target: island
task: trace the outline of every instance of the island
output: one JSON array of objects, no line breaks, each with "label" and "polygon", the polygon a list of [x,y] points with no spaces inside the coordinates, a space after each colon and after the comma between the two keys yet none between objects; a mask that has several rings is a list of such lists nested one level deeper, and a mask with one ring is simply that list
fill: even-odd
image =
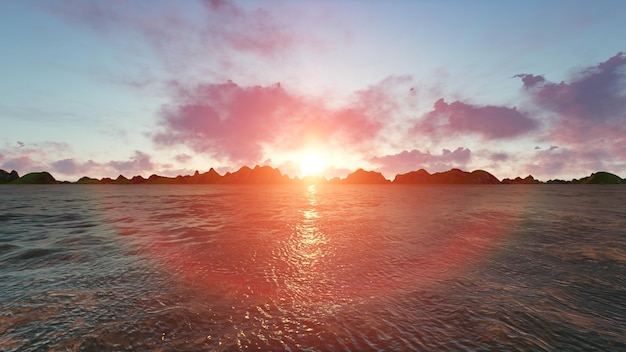
[{"label": "island", "polygon": [[279,169],[268,166],[257,166],[253,168],[244,166],[234,172],[228,172],[221,176],[213,167],[203,173],[197,171],[192,175],[169,177],[154,174],[146,178],[142,176],[134,176],[130,178],[120,175],[114,179],[106,177],[99,179],[86,176],[82,177],[75,182],[58,181],[47,171],[29,173],[20,177],[16,170],[10,172],[0,169],[0,184],[104,184],[123,185],[156,184],[247,184],[253,185],[326,183],[331,184],[375,184],[418,185],[467,184],[484,185],[500,184],[509,185],[553,184],[626,184],[626,180],[617,175],[604,171],[600,171],[579,179],[565,180],[554,179],[542,182],[529,175],[524,178],[519,177],[500,180],[490,173],[484,170],[465,171],[455,168],[444,172],[430,173],[423,169],[396,175],[392,181],[387,179],[379,172],[359,169],[349,174],[344,178],[334,178],[329,180],[323,177],[308,176],[303,178],[291,178],[287,175],[282,174]]}]

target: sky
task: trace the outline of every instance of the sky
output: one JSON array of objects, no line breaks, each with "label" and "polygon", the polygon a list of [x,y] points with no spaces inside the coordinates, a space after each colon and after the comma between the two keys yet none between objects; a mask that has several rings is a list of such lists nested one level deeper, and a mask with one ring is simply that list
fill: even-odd
[{"label": "sky", "polygon": [[46,170],[61,180],[74,181],[85,175],[96,178],[156,174],[168,176],[185,175],[216,169],[221,174],[244,166],[270,165],[293,177],[302,176],[301,161],[313,159],[323,164],[323,177],[343,177],[358,168],[378,171],[388,178],[422,168],[432,173],[457,168],[469,171],[483,169],[500,179],[531,175],[540,180],[581,178],[600,170],[626,177],[626,26],[626,1],[460,1],[449,0],[383,1],[139,1],[27,0],[0,2],[0,168],[22,174]]}]

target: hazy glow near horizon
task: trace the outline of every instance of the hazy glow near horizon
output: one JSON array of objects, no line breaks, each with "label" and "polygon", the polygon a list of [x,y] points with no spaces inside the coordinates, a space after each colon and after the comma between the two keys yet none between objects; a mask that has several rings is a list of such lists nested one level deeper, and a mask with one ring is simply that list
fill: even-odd
[{"label": "hazy glow near horizon", "polygon": [[[292,177],[305,174],[343,177],[359,168],[382,172],[386,177],[422,168],[431,172],[485,169],[499,178],[533,175],[538,179],[583,177],[602,169],[626,177],[626,58],[622,32],[626,32],[626,1],[595,2],[575,0],[519,2],[467,1],[248,1],[141,1],[121,2],[28,0],[0,2],[0,28],[4,54],[0,56],[0,121],[0,169],[27,172],[47,170],[60,180],[75,180],[85,175],[97,178],[157,174],[167,176],[186,175],[213,167],[222,174],[245,165],[269,165]],[[298,152],[313,143],[321,150],[322,166],[302,160]]]}]

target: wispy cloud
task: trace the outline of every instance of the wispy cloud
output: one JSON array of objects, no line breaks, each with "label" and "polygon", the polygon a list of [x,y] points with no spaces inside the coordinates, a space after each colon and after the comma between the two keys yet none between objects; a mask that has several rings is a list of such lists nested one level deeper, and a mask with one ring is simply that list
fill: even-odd
[{"label": "wispy cloud", "polygon": [[62,143],[50,142],[43,142],[36,145],[23,147],[5,147],[0,150],[0,169],[9,170],[16,170],[21,175],[32,172],[48,171],[64,180],[66,177],[75,178],[82,176],[101,177],[105,176],[112,177],[122,174],[126,176],[143,175],[149,175],[158,171],[165,175],[175,175],[181,170],[173,170],[172,165],[154,162],[151,155],[137,150],[127,159],[100,162],[90,159],[86,161],[66,156],[73,154],[70,148]]},{"label": "wispy cloud", "polygon": [[[179,73],[187,69],[198,72],[209,67],[214,71],[230,66],[235,57],[240,58],[244,55],[251,55],[256,60],[268,59],[272,60],[292,52],[294,48],[314,42],[307,39],[310,33],[302,33],[269,10],[261,6],[254,8],[242,7],[231,1],[223,0],[211,0],[196,2],[171,2],[164,4],[157,4],[150,2],[135,2],[115,1],[105,2],[69,0],[64,2],[44,3],[45,8],[52,14],[71,25],[88,29],[102,38],[117,44],[132,52],[140,52],[146,48],[156,54],[153,58],[159,60],[166,70]],[[137,79],[126,79],[130,85],[146,84],[144,76],[141,82]]]}]

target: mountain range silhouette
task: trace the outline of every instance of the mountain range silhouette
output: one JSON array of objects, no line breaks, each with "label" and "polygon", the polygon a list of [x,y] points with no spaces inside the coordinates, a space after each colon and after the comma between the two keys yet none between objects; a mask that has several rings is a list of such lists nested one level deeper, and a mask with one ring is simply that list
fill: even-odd
[{"label": "mountain range silhouette", "polygon": [[495,176],[485,170],[477,170],[469,172],[454,168],[444,172],[430,173],[423,169],[396,175],[392,181],[388,180],[379,172],[359,169],[342,178],[327,179],[323,177],[308,176],[303,178],[291,178],[287,175],[283,175],[279,169],[268,166],[257,166],[253,168],[245,166],[234,172],[228,172],[221,176],[212,167],[209,171],[202,173],[196,172],[192,175],[169,177],[154,174],[147,178],[140,176],[135,176],[129,179],[120,174],[116,179],[106,177],[98,179],[85,176],[74,182],[58,181],[48,172],[33,172],[20,177],[14,169],[10,172],[0,169],[0,184],[156,184],[295,184],[310,183],[349,184],[496,184],[626,184],[626,180],[612,173],[601,171],[593,173],[589,176],[568,181],[556,179],[544,182],[537,180],[531,175],[521,178],[498,180]]}]

